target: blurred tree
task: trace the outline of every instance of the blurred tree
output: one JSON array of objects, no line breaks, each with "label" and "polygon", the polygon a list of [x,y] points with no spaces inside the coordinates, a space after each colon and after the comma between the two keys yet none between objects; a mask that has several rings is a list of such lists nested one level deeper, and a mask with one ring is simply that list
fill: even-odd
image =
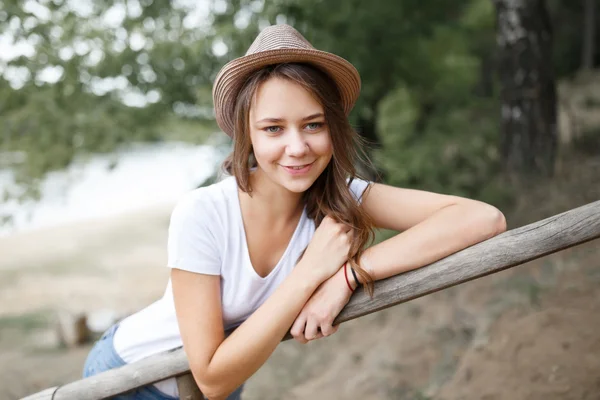
[{"label": "blurred tree", "polygon": [[597,17],[595,0],[583,0],[584,6],[583,36],[582,63],[582,68],[590,70],[594,67],[595,44],[596,28],[596,21]]},{"label": "blurred tree", "polygon": [[457,0],[436,0],[425,3],[415,0],[372,0],[368,4],[355,0],[277,0],[261,3],[254,0],[230,0],[225,11],[214,19],[216,26],[230,26],[232,20],[242,30],[226,30],[230,34],[226,41],[229,45],[235,43],[242,46],[235,48],[230,57],[242,55],[250,41],[261,26],[274,23],[288,23],[296,27],[317,48],[333,52],[349,60],[360,72],[363,85],[360,98],[353,113],[353,118],[361,134],[375,145],[379,144],[376,113],[380,102],[401,83],[406,84],[420,92],[419,111],[425,119],[433,103],[428,95],[434,81],[435,67],[426,52],[422,51],[421,42],[432,36],[434,29],[445,24],[453,25],[466,2]]},{"label": "blurred tree", "polygon": [[499,71],[502,88],[501,94],[502,102],[501,110],[502,154],[503,165],[510,175],[516,177],[530,175],[552,175],[554,166],[557,139],[556,108],[556,90],[552,57],[552,29],[544,0],[493,0],[497,11],[497,39],[500,50]]},{"label": "blurred tree", "polygon": [[[317,47],[346,57],[358,68],[363,81],[362,94],[350,118],[360,132],[378,147],[375,158],[389,182],[478,196],[498,168],[498,80],[495,73],[500,63],[503,82],[514,85],[502,93],[506,102],[510,93],[524,98],[535,85],[527,74],[524,83],[510,64],[509,49],[496,47],[494,6],[490,0],[436,0],[428,2],[413,0],[372,0],[368,4],[354,0],[210,0],[200,3],[189,0],[128,0],[84,2],[57,0],[6,0],[0,3],[0,33],[31,49],[11,59],[0,57],[0,150],[26,153],[25,161],[15,166],[21,179],[33,183],[48,170],[65,167],[77,152],[111,151],[115,146],[135,140],[161,140],[183,132],[188,140],[198,140],[201,120],[212,120],[211,85],[217,70],[226,62],[243,54],[260,29],[267,25],[288,22],[297,28]],[[554,58],[559,76],[569,75],[581,67],[583,2],[567,0],[547,0],[560,33]],[[496,0],[496,5],[522,2]],[[515,46],[528,44],[522,39]]]},{"label": "blurred tree", "polygon": [[494,74],[483,67],[494,62],[494,11],[492,3],[487,0],[472,0],[466,6],[454,25],[440,27],[434,30],[432,37],[419,43],[420,50],[428,56],[432,68],[430,88],[427,93],[434,105],[425,119],[419,105],[422,94],[408,85],[399,86],[385,98],[378,112],[378,123],[382,146],[376,154],[376,164],[386,171],[386,180],[393,185],[418,188],[478,198],[497,204],[504,203],[510,194],[497,178],[499,170],[498,135],[499,118],[496,111],[499,105]]},{"label": "blurred tree", "polygon": [[[589,53],[591,48],[592,66],[597,66],[600,61],[600,31],[596,27],[600,18],[596,1],[587,3],[587,0],[576,1],[570,0],[547,0],[547,7],[553,30],[553,62],[557,78],[565,77],[570,78],[579,72],[583,66],[583,58],[585,53]],[[594,8],[593,12],[588,12],[590,5]],[[594,28],[590,29],[589,21]],[[588,50],[583,50],[587,46]]]},{"label": "blurred tree", "polygon": [[[489,184],[497,170],[498,162],[497,151],[498,125],[495,76],[496,48],[494,32],[494,8],[489,0],[423,2],[411,1],[376,0],[368,5],[352,1],[282,0],[263,3],[247,0],[229,0],[215,19],[215,33],[233,51],[225,57],[232,58],[241,55],[261,27],[274,23],[290,23],[302,32],[315,47],[336,53],[352,62],[361,74],[363,85],[360,98],[351,117],[354,124],[365,137],[378,145],[374,155],[377,166],[384,172],[386,181],[396,185],[448,192],[497,200],[505,195],[499,190],[493,194]],[[237,29],[231,30],[232,20]]]},{"label": "blurred tree", "polygon": [[[20,163],[11,163],[8,156],[3,157],[2,167],[10,166],[29,194],[35,194],[35,184],[49,171],[67,166],[76,154],[113,151],[119,145],[136,141],[158,140],[168,137],[179,119],[212,119],[211,83],[216,69],[211,43],[207,38],[211,21],[208,10],[198,10],[191,4],[161,0],[100,1],[80,3],[58,0],[51,1],[7,0],[0,3],[0,34],[12,43],[15,55],[0,57],[0,149],[6,155],[18,152],[25,154]],[[21,189],[3,194],[14,197]]]}]

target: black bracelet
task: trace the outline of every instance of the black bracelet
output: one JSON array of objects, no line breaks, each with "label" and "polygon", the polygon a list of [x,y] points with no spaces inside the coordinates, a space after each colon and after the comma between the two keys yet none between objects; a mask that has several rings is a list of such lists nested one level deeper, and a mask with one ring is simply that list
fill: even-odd
[{"label": "black bracelet", "polygon": [[352,275],[353,275],[355,282],[357,285],[357,287],[360,287],[361,285],[361,283],[360,283],[354,270],[352,267],[350,267]]}]

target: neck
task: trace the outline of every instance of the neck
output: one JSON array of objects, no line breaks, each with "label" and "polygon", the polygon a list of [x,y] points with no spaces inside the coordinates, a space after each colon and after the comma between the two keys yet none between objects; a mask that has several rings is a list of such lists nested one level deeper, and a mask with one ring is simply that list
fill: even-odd
[{"label": "neck", "polygon": [[275,184],[264,176],[260,169],[258,169],[249,175],[250,182],[252,189],[252,196],[245,193],[241,194],[243,201],[252,206],[253,213],[260,213],[264,219],[275,222],[283,220],[287,221],[297,219],[298,214],[303,209],[302,198],[303,193],[295,193]]}]

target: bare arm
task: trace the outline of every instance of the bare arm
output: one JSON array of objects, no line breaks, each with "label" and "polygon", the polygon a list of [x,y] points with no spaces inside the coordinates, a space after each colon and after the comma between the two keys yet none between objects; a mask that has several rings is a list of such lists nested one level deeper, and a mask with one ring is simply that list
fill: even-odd
[{"label": "bare arm", "polygon": [[366,250],[363,259],[365,270],[371,269],[374,280],[382,279],[429,264],[481,241],[488,239],[506,230],[506,222],[504,216],[497,208],[482,202],[465,198],[416,190],[397,188],[380,184],[375,184],[363,201],[363,206],[373,219],[377,227],[401,231],[398,235],[375,245]]},{"label": "bare arm", "polygon": [[259,369],[273,352],[306,302],[318,285],[314,278],[307,274],[303,274],[299,269],[294,271],[257,311],[256,311],[225,340],[222,319],[220,292],[220,277],[194,273],[172,268],[171,278],[175,297],[175,305],[184,347],[190,363],[190,368],[198,385],[204,394],[211,400],[225,398]]},{"label": "bare arm", "polygon": [[171,276],[176,311],[184,348],[189,361],[192,374],[203,393],[210,399],[224,399],[258,370],[273,352],[282,339],[305,304],[319,284],[335,273],[346,259],[349,248],[347,229],[327,218],[317,230],[302,260],[293,271],[267,300],[244,322],[228,338],[224,338],[221,306],[220,277],[172,269]]},{"label": "bare arm", "polygon": [[[507,227],[501,211],[484,203],[463,198],[415,190],[403,189],[379,184],[375,184],[363,198],[362,205],[378,227],[396,230],[401,233],[366,250],[360,262],[361,266],[376,280],[382,279],[423,266],[504,231]],[[296,340],[303,343],[333,334],[338,329],[332,325],[335,318],[351,298],[351,292],[347,287],[343,267],[338,272],[319,287],[304,307],[292,326],[291,333]],[[355,288],[355,282],[350,272],[346,271],[348,281]]]}]

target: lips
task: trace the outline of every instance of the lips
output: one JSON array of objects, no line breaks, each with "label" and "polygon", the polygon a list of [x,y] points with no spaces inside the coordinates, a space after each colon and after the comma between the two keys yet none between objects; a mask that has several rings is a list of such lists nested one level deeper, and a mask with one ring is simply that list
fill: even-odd
[{"label": "lips", "polygon": [[293,175],[299,175],[307,173],[311,168],[314,162],[313,163],[298,165],[280,165],[282,166],[284,170]]},{"label": "lips", "polygon": [[286,166],[286,168],[294,169],[295,170],[299,170],[311,164],[303,164],[305,165],[295,166]]},{"label": "lips", "polygon": [[314,163],[314,161],[312,162],[303,164],[287,165],[280,164],[281,166],[285,168],[296,169],[301,169],[306,167]]}]

